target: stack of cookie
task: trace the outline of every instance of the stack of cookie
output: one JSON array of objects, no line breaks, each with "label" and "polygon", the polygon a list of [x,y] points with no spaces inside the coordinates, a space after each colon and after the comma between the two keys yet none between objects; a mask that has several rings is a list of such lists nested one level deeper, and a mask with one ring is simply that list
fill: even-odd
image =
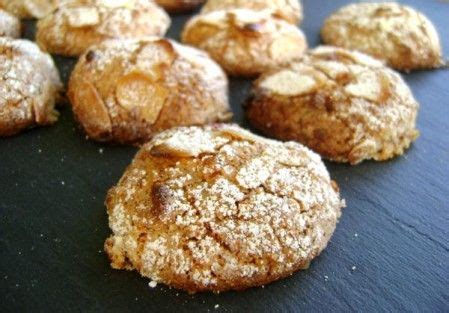
[{"label": "stack of cookie", "polygon": [[[393,3],[354,4],[343,8],[327,19],[322,29],[323,42],[330,45],[307,50],[307,40],[297,25],[303,18],[301,2],[294,0],[208,0],[198,14],[188,21],[181,35],[184,45],[163,37],[170,26],[170,17],[159,5],[171,12],[186,12],[205,2],[200,0],[0,0],[0,42],[0,136],[10,136],[30,127],[52,124],[58,119],[55,106],[63,87],[50,53],[79,58],[70,78],[67,95],[76,118],[87,135],[95,141],[144,145],[117,185],[109,191],[106,203],[112,235],[106,240],[105,247],[114,268],[134,269],[153,280],[192,292],[233,290],[266,284],[303,268],[326,247],[345,205],[321,158],[354,164],[371,159],[382,161],[402,154],[419,135],[416,125],[419,104],[400,75],[388,66],[404,71],[440,67],[443,63],[438,34],[430,21],[413,9]],[[232,118],[228,97],[228,79],[225,73],[233,76],[256,77],[251,95],[244,103],[247,118],[253,126],[267,136],[290,142],[285,143],[257,136],[235,125],[223,124]],[[12,37],[20,37],[20,21],[10,13],[22,18],[38,17],[36,43]]]}]

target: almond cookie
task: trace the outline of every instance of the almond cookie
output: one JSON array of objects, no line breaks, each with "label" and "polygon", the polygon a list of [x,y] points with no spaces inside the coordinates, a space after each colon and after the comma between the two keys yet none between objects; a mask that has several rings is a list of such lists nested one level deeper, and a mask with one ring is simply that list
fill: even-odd
[{"label": "almond cookie", "polygon": [[170,12],[182,12],[189,11],[194,9],[201,4],[204,3],[204,0],[156,0],[156,3],[163,7],[165,9]]},{"label": "almond cookie", "polygon": [[51,14],[40,20],[37,24],[36,41],[41,48],[52,53],[70,56],[76,56],[82,54],[92,45],[107,39],[132,38],[155,35],[163,36],[170,25],[170,20],[165,11],[151,1],[143,0],[78,0],[65,4]]},{"label": "almond cookie", "polygon": [[228,100],[228,84],[226,76],[219,66],[203,52],[193,48],[178,44],[166,39],[149,38],[145,39],[112,40],[104,42],[97,46],[91,47],[87,53],[81,56],[70,78],[68,95],[72,103],[74,114],[89,137],[98,141],[111,141],[121,143],[142,143],[147,141],[157,132],[176,126],[198,125],[228,120],[231,116]]},{"label": "almond cookie", "polygon": [[323,41],[327,44],[358,50],[385,61],[392,67],[401,70],[409,71],[414,69],[435,68],[443,65],[442,56],[442,50],[437,32],[432,23],[421,13],[409,7],[395,3],[358,3],[346,6],[331,15],[325,22],[321,31]]},{"label": "almond cookie", "polygon": [[295,26],[281,19],[275,17],[269,10],[259,11],[244,9],[236,9],[227,11],[215,11],[193,17],[186,25],[182,34],[182,41],[195,46],[208,52],[229,74],[237,76],[254,76],[268,70],[291,62],[300,58],[307,47],[306,39],[302,31]]},{"label": "almond cookie", "polygon": [[282,140],[295,140],[301,142],[330,160],[355,164],[367,159],[385,160],[402,154],[418,136],[415,126],[419,106],[408,87],[399,74],[388,68],[378,61],[364,54],[339,48],[322,46],[310,51],[301,61],[262,75],[254,84],[252,95],[246,105],[246,115],[252,125],[266,134]]},{"label": "almond cookie", "polygon": [[18,18],[1,9],[0,10],[0,37],[10,37],[15,38],[20,37],[21,27],[21,26],[20,22]]},{"label": "almond cookie", "polygon": [[4,37],[0,37],[0,136],[6,136],[13,135],[25,129],[36,126],[53,124],[57,119],[58,115],[54,108],[56,100],[62,87],[58,72],[50,56],[44,53],[33,43],[27,40],[21,40]]},{"label": "almond cookie", "polygon": [[53,11],[59,4],[63,2],[69,0],[0,0],[0,7],[16,16],[20,18],[42,18]]},{"label": "almond cookie", "polygon": [[256,0],[252,1],[242,0],[208,0],[200,12],[205,13],[220,10],[225,10],[243,8],[257,10],[263,10],[268,9],[273,11],[276,16],[285,20],[293,24],[297,24],[301,22],[303,18],[302,6],[300,0]]},{"label": "almond cookie", "polygon": [[202,128],[194,127],[172,129],[159,134],[140,150],[117,185],[109,191],[106,201],[110,227],[113,233],[104,244],[113,268],[134,270],[156,282],[160,282],[189,292],[239,290],[266,284],[289,275],[298,270],[308,267],[310,261],[324,249],[334,231],[344,203],[340,198],[337,185],[331,179],[319,156],[297,143],[283,143],[262,138],[233,125],[215,125]]}]

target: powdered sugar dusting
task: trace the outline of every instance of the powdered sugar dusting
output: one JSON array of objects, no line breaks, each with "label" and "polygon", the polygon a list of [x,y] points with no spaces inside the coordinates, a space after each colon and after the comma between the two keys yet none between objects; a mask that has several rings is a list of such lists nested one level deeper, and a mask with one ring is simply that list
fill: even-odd
[{"label": "powdered sugar dusting", "polygon": [[[306,263],[324,248],[335,226],[343,203],[334,189],[321,161],[313,152],[295,143],[282,144],[255,136],[235,136],[237,126],[218,125],[201,128],[195,127],[179,128],[164,132],[145,145],[119,183],[109,194],[110,225],[114,233],[106,242],[106,248],[115,267],[133,267],[152,279],[192,291],[201,290],[218,290],[238,288],[238,282],[246,280],[250,284],[257,284],[257,276],[272,279],[286,272],[294,270]],[[275,153],[284,154],[286,150],[292,151],[293,166],[277,161]],[[120,244],[126,236],[138,236],[140,244],[134,249]],[[169,145],[164,154],[152,152],[162,145]],[[146,208],[136,209],[136,203],[146,203]],[[122,264],[124,254],[131,262]],[[142,179],[152,182],[143,186]],[[150,219],[152,227],[148,229]]]}]

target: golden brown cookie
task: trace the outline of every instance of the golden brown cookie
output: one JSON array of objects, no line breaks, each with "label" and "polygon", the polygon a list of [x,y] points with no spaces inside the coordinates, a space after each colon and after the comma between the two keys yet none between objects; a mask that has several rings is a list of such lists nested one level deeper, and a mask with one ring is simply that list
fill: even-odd
[{"label": "golden brown cookie", "polygon": [[215,11],[194,17],[185,25],[182,35],[182,41],[207,51],[229,74],[237,76],[254,76],[273,68],[300,59],[307,46],[306,38],[299,28],[281,19],[274,17],[270,10],[259,11],[244,9],[236,9],[227,11]]},{"label": "golden brown cookie", "polygon": [[71,56],[76,56],[82,54],[92,45],[107,39],[130,38],[135,38],[154,35],[163,36],[170,25],[170,19],[165,11],[151,1],[139,0],[76,0],[61,6],[56,11],[42,19],[37,24],[36,41],[41,48],[52,53]]},{"label": "golden brown cookie", "polygon": [[161,6],[168,11],[173,13],[190,11],[194,9],[203,3],[204,3],[205,0],[156,0],[155,2],[159,5]]},{"label": "golden brown cookie", "polygon": [[15,38],[20,37],[21,29],[21,27],[20,20],[16,17],[1,9],[0,10],[0,37],[10,37]]},{"label": "golden brown cookie", "polygon": [[189,292],[239,290],[266,284],[289,275],[303,268],[325,248],[334,231],[344,203],[340,198],[337,185],[331,179],[319,156],[297,143],[282,143],[262,138],[234,125],[215,125],[202,128],[196,127],[171,129],[158,135],[140,150],[117,185],[109,191],[106,202],[109,216],[109,225],[113,233],[105,242],[105,250],[110,258],[112,267],[118,269],[136,270],[142,275],[151,279]]},{"label": "golden brown cookie", "polygon": [[443,65],[440,41],[436,30],[432,23],[421,13],[409,7],[395,3],[358,3],[345,6],[327,18],[322,28],[321,33],[324,43],[349,49],[358,50],[385,61],[393,68],[406,71],[415,69],[434,68]]},{"label": "golden brown cookie", "polygon": [[0,7],[16,16],[20,18],[42,18],[53,11],[58,5],[69,0],[0,0]]},{"label": "golden brown cookie", "polygon": [[284,140],[297,140],[331,160],[356,164],[366,159],[385,160],[402,154],[418,136],[416,128],[416,119],[419,106],[408,87],[399,74],[388,68],[378,61],[364,54],[339,48],[322,46],[310,51],[301,61],[262,75],[254,84],[252,95],[246,105],[246,115],[252,125],[267,135]]},{"label": "golden brown cookie", "polygon": [[301,22],[303,18],[302,6],[300,0],[255,0],[251,1],[245,0],[208,0],[201,10],[202,13],[207,13],[213,11],[234,9],[243,8],[257,10],[263,10],[268,9],[273,11],[276,16],[285,20],[293,24],[297,24]]},{"label": "golden brown cookie", "polygon": [[58,72],[50,56],[44,53],[33,43],[27,40],[21,40],[4,37],[0,37],[0,136],[6,136],[13,135],[25,129],[36,126],[53,124],[57,119],[58,114],[54,108],[56,100],[62,88]]},{"label": "golden brown cookie", "polygon": [[148,38],[147,39],[111,40],[92,47],[79,60],[70,78],[68,94],[76,117],[89,137],[98,141],[110,141],[122,143],[142,143],[147,141],[156,133],[174,126],[187,125],[198,125],[228,120],[231,116],[228,100],[228,84],[226,76],[219,66],[203,52],[193,48],[178,44],[166,39]]}]

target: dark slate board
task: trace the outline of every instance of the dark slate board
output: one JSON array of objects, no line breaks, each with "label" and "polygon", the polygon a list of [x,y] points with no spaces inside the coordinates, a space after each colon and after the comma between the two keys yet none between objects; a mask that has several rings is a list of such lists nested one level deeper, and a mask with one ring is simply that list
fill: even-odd
[{"label": "dark slate board", "polygon": [[[148,288],[148,281],[134,272],[112,270],[102,249],[103,242],[109,233],[103,201],[107,190],[117,181],[135,153],[136,148],[101,145],[86,140],[76,127],[69,108],[62,108],[60,121],[53,127],[36,129],[12,138],[0,140],[0,311],[194,311],[379,311],[449,311],[449,145],[449,69],[404,75],[421,104],[418,125],[423,134],[405,156],[384,163],[366,162],[356,167],[327,163],[333,178],[337,180],[348,203],[334,236],[325,252],[314,261],[309,269],[267,286],[242,292],[190,295],[159,285],[154,289]],[[306,20],[302,26],[312,47],[319,43],[319,28],[324,18],[347,1],[304,0]],[[436,24],[442,38],[445,51],[449,54],[449,2],[437,0],[406,1],[426,13]],[[249,81],[234,78],[231,83],[232,104],[238,123],[247,126],[242,115],[241,104],[249,92]],[[74,60],[56,57],[62,76],[66,81]],[[187,16],[176,16],[169,35],[176,39]],[[32,23],[27,23],[26,37],[32,38]]]}]

